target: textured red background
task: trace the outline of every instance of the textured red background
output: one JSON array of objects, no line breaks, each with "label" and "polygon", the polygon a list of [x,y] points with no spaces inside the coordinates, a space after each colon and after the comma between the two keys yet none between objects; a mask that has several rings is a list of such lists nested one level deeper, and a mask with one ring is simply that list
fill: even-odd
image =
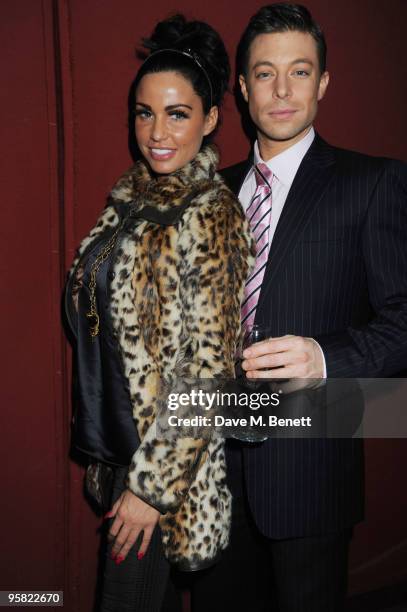
[{"label": "textured red background", "polygon": [[[133,51],[141,36],[148,34],[156,21],[175,11],[208,21],[221,32],[232,55],[241,29],[260,4],[251,0],[239,3],[222,0],[201,3],[183,0],[157,0],[146,5],[134,0],[21,0],[17,3],[2,3],[0,22],[2,161],[1,167],[2,207],[0,272],[2,281],[2,442],[0,447],[2,498],[0,509],[2,529],[0,589],[65,589],[66,611],[89,612],[96,578],[99,522],[82,497],[82,469],[68,459],[70,410],[69,354],[59,321],[59,303],[65,273],[77,244],[93,223],[115,178],[131,163],[127,148],[126,104],[128,87],[138,65]],[[321,134],[334,144],[371,153],[406,159],[405,116],[405,27],[407,11],[406,0],[344,0],[332,2],[310,0],[306,3],[323,26],[328,40],[328,67],[332,75],[328,93],[320,108],[317,127]],[[351,591],[362,592],[397,582],[407,578],[407,495],[402,475],[407,453],[406,441],[376,440],[367,442],[367,521],[356,529],[352,552]],[[224,166],[246,156],[248,148],[232,96],[228,97],[219,138]]]}]

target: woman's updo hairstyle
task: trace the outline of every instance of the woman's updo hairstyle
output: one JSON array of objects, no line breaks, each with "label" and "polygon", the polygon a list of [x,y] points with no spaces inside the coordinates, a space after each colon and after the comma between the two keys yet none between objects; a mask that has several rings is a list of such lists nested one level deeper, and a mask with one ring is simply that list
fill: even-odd
[{"label": "woman's updo hairstyle", "polygon": [[143,39],[143,46],[149,53],[138,54],[144,58],[144,62],[140,68],[134,81],[132,89],[134,93],[140,80],[147,74],[172,71],[180,74],[190,82],[196,94],[201,97],[204,114],[208,114],[211,106],[221,106],[224,95],[227,90],[230,76],[230,63],[225,47],[218,33],[206,23],[198,21],[187,21],[183,15],[177,14],[157,24],[150,38]]}]

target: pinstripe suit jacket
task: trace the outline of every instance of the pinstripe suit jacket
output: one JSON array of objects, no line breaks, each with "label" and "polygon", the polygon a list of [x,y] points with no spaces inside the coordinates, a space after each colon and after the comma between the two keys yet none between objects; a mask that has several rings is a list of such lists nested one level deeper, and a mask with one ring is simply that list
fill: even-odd
[{"label": "pinstripe suit jacket", "polygon": [[[270,326],[273,336],[292,334],[316,338],[325,354],[328,378],[392,376],[407,368],[407,167],[402,162],[381,158],[375,158],[330,146],[317,135],[299,168],[289,193],[273,239],[254,322]],[[249,501],[257,525],[264,534],[274,538],[297,537],[333,532],[352,525],[363,518],[363,446],[359,439],[304,439],[290,440],[274,439],[244,450],[244,470]],[[237,195],[253,161],[249,160],[223,170],[222,176]]]}]

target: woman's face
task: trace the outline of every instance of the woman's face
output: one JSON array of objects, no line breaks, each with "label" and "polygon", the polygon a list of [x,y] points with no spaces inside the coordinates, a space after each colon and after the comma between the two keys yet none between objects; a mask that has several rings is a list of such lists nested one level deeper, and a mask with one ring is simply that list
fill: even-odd
[{"label": "woman's face", "polygon": [[140,151],[154,172],[160,174],[169,174],[181,168],[194,159],[200,149],[203,137],[213,131],[216,125],[218,117],[218,110],[216,106],[212,107],[207,116],[204,114],[201,98],[196,94],[190,82],[178,73],[174,72],[160,72],[145,75],[139,82],[136,92],[136,105],[135,134]]}]

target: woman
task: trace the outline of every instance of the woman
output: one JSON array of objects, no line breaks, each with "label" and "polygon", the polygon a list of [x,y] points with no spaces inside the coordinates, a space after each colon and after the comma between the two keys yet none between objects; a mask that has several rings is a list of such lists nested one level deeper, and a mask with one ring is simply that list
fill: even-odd
[{"label": "woman", "polygon": [[67,312],[77,339],[78,409],[75,419],[75,444],[94,459],[88,471],[88,482],[101,497],[106,495],[102,480],[113,466],[114,490],[108,514],[110,547],[106,565],[102,610],[160,610],[171,563],[184,570],[196,570],[214,563],[228,543],[231,499],[225,481],[225,466],[222,440],[214,434],[208,438],[158,436],[155,421],[164,383],[170,385],[175,379],[226,377],[234,376],[234,357],[240,329],[240,306],[244,284],[254,260],[252,239],[242,208],[216,172],[219,157],[215,147],[207,143],[218,122],[219,108],[228,83],[230,69],[226,51],[217,33],[208,24],[187,21],[180,15],[159,23],[145,45],[150,50],[133,83],[136,140],[141,158],[119,179],[97,224],[80,245],[67,288]]}]

